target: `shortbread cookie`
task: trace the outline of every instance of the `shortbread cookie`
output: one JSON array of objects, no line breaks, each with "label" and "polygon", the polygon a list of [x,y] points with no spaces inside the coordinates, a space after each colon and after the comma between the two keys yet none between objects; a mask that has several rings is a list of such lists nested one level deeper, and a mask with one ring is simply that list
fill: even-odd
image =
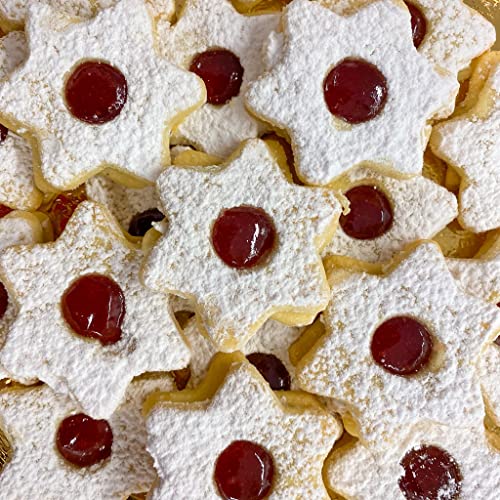
[{"label": "shortbread cookie", "polygon": [[[114,7],[104,10],[92,20],[73,24],[48,6],[37,3],[31,6],[27,29],[30,53],[27,61],[0,86],[1,116],[4,124],[15,130],[28,129],[38,140],[40,163],[34,166],[38,184],[47,189],[66,190],[74,188],[105,167],[111,167],[124,183],[128,178],[145,183],[154,181],[169,158],[168,133],[174,123],[203,103],[205,96],[203,82],[197,76],[176,67],[159,56],[154,50],[151,19],[142,0],[123,0]],[[113,25],[113,37],[109,36],[110,25]]]},{"label": "shortbread cookie", "polygon": [[346,498],[360,500],[379,500],[438,499],[445,500],[466,499],[495,499],[498,494],[498,469],[500,465],[500,454],[492,449],[481,429],[463,430],[424,422],[408,429],[396,441],[396,445],[383,452],[378,453],[364,446],[360,443],[350,444],[333,451],[327,461],[325,468],[325,477],[329,488]]},{"label": "shortbread cookie", "polygon": [[335,187],[340,188],[343,194],[349,201],[349,213],[341,216],[338,229],[332,241],[326,248],[323,255],[342,255],[370,262],[389,260],[394,254],[404,249],[408,244],[417,240],[431,238],[440,231],[457,216],[457,202],[455,196],[444,188],[427,179],[420,177],[402,179],[386,176],[370,168],[360,167],[350,171]]},{"label": "shortbread cookie", "polygon": [[151,398],[146,405],[147,412],[148,450],[154,458],[159,480],[151,495],[151,499],[170,498],[188,498],[194,500],[210,498],[300,499],[329,499],[321,474],[323,462],[335,441],[341,434],[341,427],[335,418],[327,414],[311,396],[298,392],[281,392],[277,397],[254,368],[240,355],[219,355],[215,359],[205,380],[197,390],[160,395]]},{"label": "shortbread cookie", "polygon": [[500,309],[464,293],[448,270],[444,258],[435,243],[427,242],[411,251],[397,266],[383,268],[384,276],[339,270],[331,275],[332,299],[323,316],[326,332],[297,366],[298,385],[307,391],[339,401],[358,423],[360,439],[369,446],[380,449],[391,447],[398,434],[409,425],[425,419],[462,429],[479,428],[485,414],[475,366],[483,344],[494,339],[500,330]]},{"label": "shortbread cookie", "polygon": [[246,97],[250,109],[263,119],[288,132],[293,144],[297,171],[303,181],[313,184],[327,184],[345,171],[365,161],[370,161],[404,174],[418,174],[422,171],[423,155],[429,130],[427,121],[449,107],[458,91],[458,83],[451,78],[438,74],[430,63],[415,51],[410,30],[410,17],[407,9],[389,0],[378,0],[345,18],[318,4],[307,0],[295,0],[285,9],[282,20],[284,36],[283,50],[278,62],[272,69],[250,85]]},{"label": "shortbread cookie", "polygon": [[434,128],[431,139],[431,146],[435,154],[442,158],[455,168],[462,177],[459,200],[460,222],[466,228],[477,233],[500,227],[500,171],[498,167],[500,163],[500,140],[498,132],[500,128],[500,61],[492,69],[475,106],[469,112],[451,120],[438,125]]},{"label": "shortbread cookie", "polygon": [[125,499],[132,493],[148,492],[156,478],[152,459],[146,450],[146,431],[142,408],[143,400],[154,391],[173,390],[170,378],[137,380],[130,385],[123,402],[109,419],[97,421],[83,415],[81,409],[68,397],[55,393],[47,386],[8,389],[0,392],[0,426],[11,446],[10,459],[2,470],[0,476],[0,489],[4,498],[15,499],[33,498],[36,490],[36,498],[59,499],[68,498]]},{"label": "shortbread cookie", "polygon": [[187,0],[176,24],[163,23],[159,28],[160,51],[168,59],[184,69],[195,72],[204,80],[207,87],[207,103],[181,123],[175,131],[173,141],[190,144],[210,154],[226,157],[245,139],[257,137],[263,128],[255,118],[248,114],[244,106],[243,97],[249,82],[255,79],[262,71],[260,52],[264,39],[278,26],[279,16],[275,14],[271,15],[247,16],[240,14],[233,6],[230,0]]},{"label": "shortbread cookie", "polygon": [[331,190],[307,188],[290,184],[263,141],[255,139],[246,142],[223,167],[169,167],[157,181],[163,211],[168,219],[168,230],[150,252],[143,270],[143,279],[147,287],[189,298],[194,304],[204,329],[219,350],[228,351],[240,349],[267,319],[273,316],[293,326],[310,323],[327,304],[329,293],[322,263],[318,253],[332,237],[340,212],[340,205]]},{"label": "shortbread cookie", "polygon": [[[143,258],[142,252],[126,240],[121,230],[110,214],[98,204],[84,201],[77,209],[63,233],[55,243],[8,249],[0,257],[0,272],[7,288],[19,305],[19,312],[8,332],[5,344],[0,353],[0,361],[16,380],[23,382],[36,378],[45,382],[55,390],[68,394],[81,405],[84,411],[95,418],[106,418],[113,413],[123,397],[127,386],[134,376],[150,371],[167,371],[185,367],[189,361],[189,352],[169,312],[167,297],[144,288],[138,280],[139,269]],[[50,343],[46,338],[50,330]]]}]

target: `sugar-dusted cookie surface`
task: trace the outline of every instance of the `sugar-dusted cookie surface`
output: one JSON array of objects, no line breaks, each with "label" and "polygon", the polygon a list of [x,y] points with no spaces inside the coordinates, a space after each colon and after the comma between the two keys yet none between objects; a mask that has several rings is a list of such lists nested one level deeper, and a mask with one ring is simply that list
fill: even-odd
[{"label": "sugar-dusted cookie surface", "polygon": [[[135,376],[148,371],[167,371],[185,367],[189,361],[189,352],[169,312],[167,297],[144,288],[137,277],[144,256],[139,249],[126,240],[120,228],[104,208],[92,202],[83,202],[79,206],[60,237],[53,243],[8,249],[0,257],[1,274],[4,283],[19,307],[17,317],[8,330],[6,341],[0,353],[0,361],[16,380],[23,381],[38,378],[59,392],[68,394],[81,405],[85,412],[96,418],[105,418],[112,414],[120,402],[130,381]],[[50,342],[46,337],[50,330]]]},{"label": "sugar-dusted cookie surface", "polygon": [[[208,102],[179,125],[175,131],[173,141],[191,144],[208,153],[224,157],[228,156],[243,140],[256,137],[264,128],[259,122],[246,111],[243,100],[243,96],[250,81],[254,80],[262,72],[261,49],[263,42],[272,30],[277,28],[280,17],[276,14],[269,15],[247,16],[241,14],[235,9],[230,0],[187,0],[175,24],[166,22],[159,25],[159,40],[161,53],[168,59],[183,68],[198,72],[204,78],[208,91]],[[220,68],[228,68],[227,73]]]},{"label": "sugar-dusted cookie surface", "polygon": [[435,127],[431,137],[431,146],[435,154],[453,166],[461,176],[459,203],[460,221],[464,227],[475,232],[480,232],[500,227],[500,168],[500,137],[498,132],[500,128],[500,59],[491,69],[490,74],[481,91],[476,104],[470,111]]},{"label": "sugar-dusted cookie surface", "polygon": [[[327,414],[311,396],[297,392],[274,393],[254,368],[240,356],[217,355],[206,379],[198,391],[160,395],[147,403],[148,451],[153,455],[160,480],[150,495],[152,499],[171,497],[198,500],[218,497],[229,485],[224,480],[225,462],[229,459],[236,463],[251,450],[257,449],[262,467],[254,468],[255,458],[244,468],[234,467],[231,478],[238,487],[240,481],[262,485],[263,494],[258,495],[243,488],[247,498],[292,499],[328,499],[321,472],[324,460],[342,430],[335,418]],[[235,498],[226,494],[225,498]]]},{"label": "sugar-dusted cookie surface", "polygon": [[[48,189],[66,190],[74,188],[105,167],[111,167],[123,178],[145,183],[154,181],[169,158],[168,133],[174,122],[201,105],[205,97],[203,82],[195,75],[177,68],[156,53],[153,42],[152,23],[146,7],[141,0],[123,0],[112,8],[103,10],[92,20],[74,23],[46,5],[36,4],[30,7],[30,15],[26,27],[29,43],[29,55],[26,63],[16,70],[0,87],[2,105],[1,116],[6,125],[15,130],[27,130],[37,138],[41,162],[35,165],[36,180]],[[99,100],[85,98],[88,87],[96,86]],[[114,36],[109,36],[110,25]]]},{"label": "sugar-dusted cookie surface", "polygon": [[295,0],[285,9],[282,19],[284,39],[282,50],[274,67],[250,85],[246,95],[248,107],[258,116],[287,131],[292,141],[297,171],[303,181],[313,184],[327,184],[348,169],[365,161],[370,161],[404,174],[416,174],[421,172],[428,131],[427,120],[449,108],[458,90],[457,82],[436,72],[432,64],[414,50],[411,33],[409,12],[402,6],[387,0],[373,2],[349,16],[341,16],[315,2]]},{"label": "sugar-dusted cookie surface", "polygon": [[[78,467],[66,461],[56,448],[56,437],[62,421],[69,416],[81,413],[81,409],[68,397],[54,392],[47,386],[7,389],[0,392],[0,427],[6,436],[12,449],[10,459],[0,473],[0,486],[3,497],[11,499],[33,498],[34,490],[37,497],[50,499],[77,498],[124,499],[133,493],[148,492],[156,477],[152,459],[146,450],[146,431],[142,408],[143,400],[154,391],[169,390],[173,388],[169,378],[153,380],[138,380],[131,383],[123,401],[107,422],[112,432],[111,455],[97,464],[87,467]],[[83,443],[76,438],[77,444],[84,447]]]},{"label": "sugar-dusted cookie surface", "polygon": [[500,328],[500,311],[495,307],[465,293],[448,270],[445,260],[436,244],[427,241],[410,251],[396,266],[385,267],[386,274],[380,275],[339,270],[331,275],[332,299],[323,316],[326,333],[297,365],[297,378],[300,387],[307,391],[338,400],[358,423],[360,440],[373,448],[384,449],[392,446],[399,433],[408,426],[425,419],[465,430],[482,425],[484,410],[479,381],[476,375],[476,364],[483,345],[495,338]]},{"label": "sugar-dusted cookie surface", "polygon": [[[143,269],[143,281],[150,288],[176,294],[192,300],[204,328],[219,350],[229,351],[240,349],[266,320],[281,313],[280,319],[291,325],[308,324],[326,305],[329,293],[322,263],[318,253],[331,238],[340,213],[340,205],[331,190],[293,185],[288,181],[263,141],[256,139],[246,142],[223,167],[168,167],[157,181],[163,212],[168,219],[168,229],[151,251]],[[238,231],[231,231],[231,225],[237,223]]]}]

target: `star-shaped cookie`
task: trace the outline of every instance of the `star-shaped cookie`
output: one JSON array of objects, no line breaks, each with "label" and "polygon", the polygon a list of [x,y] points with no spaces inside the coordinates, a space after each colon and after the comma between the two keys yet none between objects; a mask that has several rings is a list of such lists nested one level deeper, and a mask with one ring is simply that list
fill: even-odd
[{"label": "star-shaped cookie", "polygon": [[495,338],[500,328],[500,310],[464,292],[448,270],[445,259],[436,244],[427,241],[412,250],[396,265],[382,267],[377,274],[339,270],[331,275],[332,299],[323,316],[326,333],[297,365],[297,381],[302,389],[338,401],[358,423],[360,440],[373,448],[383,449],[391,446],[398,433],[408,426],[425,419],[458,428],[467,429],[481,426],[484,414],[480,385],[476,375],[476,364],[483,345]]},{"label": "star-shaped cookie", "polygon": [[[0,257],[0,272],[4,283],[19,307],[17,317],[9,329],[5,343],[0,353],[0,362],[12,375],[14,379],[22,382],[36,378],[45,382],[56,391],[68,394],[81,405],[85,412],[95,418],[107,418],[116,409],[133,377],[147,371],[167,371],[185,367],[189,361],[189,352],[169,312],[167,297],[144,288],[138,279],[143,253],[127,240],[109,212],[96,203],[83,202],[78,207],[61,236],[53,243],[8,249]],[[104,312],[100,303],[91,302],[94,294],[104,303],[109,304]],[[104,326],[99,327],[100,318],[104,313]]]},{"label": "star-shaped cookie", "polygon": [[[292,325],[308,324],[327,304],[329,293],[322,263],[318,253],[331,238],[340,213],[340,205],[331,190],[293,185],[288,181],[264,142],[256,138],[246,142],[223,167],[169,167],[157,181],[163,212],[168,220],[168,229],[150,252],[143,270],[143,281],[150,289],[176,294],[192,300],[204,329],[219,350],[229,351],[240,349],[270,316]],[[234,232],[227,228],[238,219],[238,230]]]},{"label": "star-shaped cookie", "polygon": [[0,394],[0,428],[6,436],[11,447],[10,459],[0,473],[0,486],[3,497],[11,499],[33,498],[35,489],[37,497],[50,499],[77,498],[124,499],[133,493],[148,492],[156,478],[152,459],[146,450],[146,431],[142,408],[143,401],[151,392],[174,389],[170,379],[165,377],[161,379],[139,379],[131,383],[123,401],[107,422],[111,428],[113,440],[110,457],[93,466],[80,468],[66,461],[56,448],[55,443],[57,432],[62,420],[73,414],[80,414],[82,409],[66,396],[55,393],[46,385],[36,387],[4,389]]},{"label": "star-shaped cookie", "polygon": [[[292,141],[297,171],[303,181],[312,184],[327,184],[350,168],[363,162],[370,161],[403,174],[418,174],[422,171],[423,155],[429,130],[427,121],[449,107],[458,91],[458,83],[451,78],[438,74],[430,63],[415,51],[411,35],[409,13],[404,7],[389,0],[381,0],[371,3],[350,16],[341,16],[317,3],[306,0],[295,0],[285,9],[282,19],[284,38],[282,50],[274,67],[249,86],[246,97],[250,110],[275,126],[287,131]],[[354,81],[362,87],[351,89]],[[337,84],[341,90],[336,93]]]},{"label": "star-shaped cookie", "polygon": [[[258,373],[241,355],[218,355],[212,364],[207,377],[198,390],[161,395],[152,398],[146,403],[148,439],[148,450],[154,458],[160,481],[151,494],[152,500],[168,497],[198,499],[219,497],[213,471],[219,456],[236,441],[257,445],[272,462],[275,473],[267,499],[328,499],[321,472],[324,460],[342,430],[334,416],[327,414],[311,396],[298,392],[286,392],[277,397]],[[235,469],[234,480],[238,480],[243,471]],[[253,475],[255,470],[246,470],[246,475]]]},{"label": "star-shaped cookie", "polygon": [[475,105],[471,110],[449,121],[437,125],[433,130],[430,143],[435,154],[454,167],[461,176],[459,203],[460,221],[464,227],[475,232],[481,232],[500,227],[500,168],[500,140],[498,132],[500,128],[500,61],[493,66]]},{"label": "star-shaped cookie", "polygon": [[0,98],[2,102],[1,120],[8,127],[32,136],[37,140],[39,157],[34,169],[38,184],[47,189],[66,190],[75,188],[100,170],[109,167],[124,182],[153,182],[169,159],[168,136],[173,124],[202,104],[205,98],[203,82],[197,76],[176,67],[156,53],[153,42],[152,23],[145,4],[140,0],[123,0],[114,7],[100,12],[92,20],[75,23],[48,6],[37,3],[31,6],[26,28],[29,42],[29,58],[0,87]]}]

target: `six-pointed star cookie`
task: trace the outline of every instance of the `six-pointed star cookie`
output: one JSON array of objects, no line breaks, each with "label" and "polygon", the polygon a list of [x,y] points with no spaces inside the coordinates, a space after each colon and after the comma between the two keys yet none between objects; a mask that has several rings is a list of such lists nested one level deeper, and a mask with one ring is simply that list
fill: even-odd
[{"label": "six-pointed star cookie", "polygon": [[483,344],[492,340],[500,329],[500,311],[495,307],[465,293],[447,269],[446,262],[437,245],[428,241],[411,251],[395,268],[389,267],[386,275],[382,276],[359,272],[351,273],[341,270],[331,275],[332,299],[324,314],[326,333],[297,366],[298,385],[309,392],[332,398],[344,405],[358,423],[360,440],[375,448],[388,448],[405,427],[421,420],[427,419],[459,428],[480,427],[485,413],[475,367]]},{"label": "six-pointed star cookie", "polygon": [[[1,115],[4,123],[15,130],[25,127],[38,141],[40,161],[34,164],[38,182],[49,183],[44,187],[65,190],[74,188],[103,168],[111,167],[123,181],[123,176],[144,182],[153,182],[169,159],[168,142],[169,130],[175,122],[200,105],[206,96],[203,82],[194,74],[181,70],[159,56],[154,49],[151,19],[142,0],[123,0],[114,7],[104,10],[91,20],[79,23],[71,22],[46,5],[38,4],[31,6],[27,29],[29,44],[29,59],[0,85]],[[89,87],[93,89],[91,99],[86,95]]]},{"label": "six-pointed star cookie", "polygon": [[[177,22],[172,25],[165,23],[159,33],[160,51],[165,57],[185,69],[189,69],[197,56],[215,54],[214,49],[230,51],[238,59],[243,71],[240,88],[236,88],[227,102],[219,104],[207,103],[181,123],[175,131],[174,141],[191,144],[208,153],[224,157],[228,156],[243,140],[256,137],[263,129],[259,122],[246,111],[243,100],[243,96],[249,82],[255,79],[262,72],[261,49],[263,42],[272,30],[277,27],[279,18],[277,14],[269,15],[246,16],[239,13],[228,0],[188,0]],[[212,73],[206,82],[208,86],[214,85]],[[222,67],[230,63],[212,62]],[[235,74],[229,81],[234,84]]]},{"label": "six-pointed star cookie", "polygon": [[[271,489],[266,499],[327,499],[328,495],[324,486],[321,473],[324,459],[342,430],[334,416],[327,414],[311,396],[298,392],[283,392],[277,397],[258,373],[241,355],[218,355],[215,359],[205,380],[198,390],[156,396],[146,403],[148,439],[148,450],[154,458],[160,481],[152,493],[151,499],[171,497],[198,500],[217,497],[217,489],[214,479],[214,469],[218,458],[225,449],[235,441],[248,441],[263,448],[271,457],[274,469]],[[253,470],[247,470],[245,474],[255,474]]]},{"label": "six-pointed star cookie", "polygon": [[[150,371],[167,371],[185,367],[189,361],[189,352],[169,313],[167,297],[144,288],[137,278],[144,254],[125,238],[120,228],[104,208],[92,202],[83,202],[75,212],[62,235],[53,243],[8,249],[0,257],[1,274],[5,285],[19,306],[19,312],[8,332],[5,344],[0,353],[0,361],[16,380],[23,381],[38,378],[59,392],[66,393],[79,402],[86,413],[97,418],[106,418],[112,413],[122,399],[128,384],[134,376]],[[97,327],[101,314],[108,314],[99,304],[92,305],[92,298],[86,290],[95,290],[103,300],[109,301],[109,316],[104,319],[106,327],[99,329],[103,338],[120,327],[121,337],[112,337],[106,345],[76,330],[83,321],[88,322],[87,331]],[[89,275],[105,281],[101,287],[88,285]],[[71,290],[73,299],[67,298]],[[115,319],[119,314],[121,323]],[[120,306],[124,302],[124,311]]]},{"label": "six-pointed star cookie", "polygon": [[[292,140],[298,174],[306,182],[314,184],[326,184],[350,168],[364,161],[371,161],[405,174],[416,174],[421,172],[428,130],[427,121],[450,105],[458,89],[457,82],[436,72],[428,61],[416,52],[411,37],[409,12],[403,7],[388,0],[381,0],[372,3],[348,17],[340,16],[319,4],[305,0],[294,0],[285,10],[282,20],[284,35],[283,50],[276,65],[272,69],[250,85],[246,95],[248,105],[253,112],[274,125],[287,130]],[[358,123],[348,123],[343,119],[337,118],[330,112],[325,95],[326,81],[337,71],[352,71],[347,68],[356,67],[355,71],[367,71],[386,82],[387,98],[374,117]],[[377,85],[373,95],[381,96],[383,84]]]},{"label": "six-pointed star cookie", "polygon": [[500,138],[499,134],[500,126],[500,61],[492,67],[490,75],[486,81],[475,106],[467,113],[435,127],[431,139],[431,147],[435,154],[457,169],[461,177],[459,202],[460,220],[464,227],[475,232],[481,232],[500,227]]},{"label": "six-pointed star cookie", "polygon": [[[219,350],[229,351],[241,348],[263,323],[272,316],[292,325],[308,324],[327,305],[329,291],[322,263],[317,252],[331,239],[340,211],[340,205],[331,190],[293,185],[288,181],[263,141],[256,139],[247,141],[223,167],[169,167],[157,180],[163,212],[168,220],[168,229],[151,251],[143,270],[144,283],[150,288],[190,298],[195,305],[203,327]],[[253,267],[243,268],[229,265],[222,259],[226,251],[239,257],[241,243],[250,260],[259,254],[260,244],[265,237],[272,247],[268,249],[267,258]],[[233,220],[233,208],[245,221],[235,233],[224,229],[224,224]],[[248,231],[252,234],[248,244],[238,239]],[[214,225],[217,221],[219,229],[214,243]]]},{"label": "six-pointed star cookie", "polygon": [[55,393],[47,386],[5,389],[0,392],[0,428],[9,440],[11,457],[0,474],[0,489],[4,498],[15,499],[33,498],[34,490],[38,498],[56,499],[71,498],[89,499],[94,498],[116,500],[127,498],[132,493],[147,492],[156,478],[152,459],[146,450],[146,431],[142,408],[143,400],[154,391],[173,390],[170,378],[156,379],[140,379],[131,383],[123,401],[108,420],[113,437],[110,457],[93,466],[80,468],[66,461],[55,447],[56,435],[61,421],[71,415],[81,413],[81,408],[66,396]]}]

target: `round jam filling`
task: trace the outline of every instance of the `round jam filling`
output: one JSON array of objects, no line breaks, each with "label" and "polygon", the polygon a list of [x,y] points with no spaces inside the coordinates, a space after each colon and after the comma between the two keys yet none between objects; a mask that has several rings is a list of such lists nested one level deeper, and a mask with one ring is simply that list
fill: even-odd
[{"label": "round jam filling", "polygon": [[0,144],[4,142],[6,139],[8,135],[8,128],[0,124]]},{"label": "round jam filling", "polygon": [[228,266],[240,269],[251,268],[263,262],[273,248],[276,240],[276,232],[273,221],[263,209],[247,206],[241,206],[224,210],[215,222],[212,229],[212,243],[217,254]]},{"label": "round jam filling", "polygon": [[279,358],[272,354],[262,353],[252,353],[246,356],[250,363],[255,366],[260,373],[269,384],[273,390],[290,390],[291,381],[288,371]]},{"label": "round jam filling", "polygon": [[495,340],[494,342],[496,345],[500,347],[500,336],[498,336]]},{"label": "round jam filling", "polygon": [[87,61],[77,66],[67,80],[65,88],[65,95],[67,106],[74,117],[84,122],[95,125],[107,123],[119,115],[127,101],[128,91],[126,78],[118,69],[104,62],[94,61]]},{"label": "round jam filling", "polygon": [[385,77],[376,66],[364,60],[349,58],[341,62],[331,70],[324,82],[324,93],[327,106],[333,115],[351,124],[357,124],[371,120],[381,112],[387,99],[387,82]]},{"label": "round jam filling", "polygon": [[349,236],[356,239],[364,240],[377,238],[387,232],[391,227],[393,220],[393,214],[391,205],[389,201],[382,191],[378,190],[376,186],[362,185],[350,189],[345,195],[350,203],[350,212],[346,215],[342,215],[339,222],[344,232]]},{"label": "round jam filling", "polygon": [[8,214],[13,211],[13,209],[5,205],[0,204],[0,218],[2,218],[6,216]]},{"label": "round jam filling", "polygon": [[96,274],[89,274],[78,279],[65,291],[61,301],[63,316],[75,333],[82,336],[97,339],[104,345],[115,343],[120,340],[122,333],[122,324],[125,314],[125,298],[123,292],[117,283],[104,275]]},{"label": "round jam filling", "polygon": [[158,222],[162,221],[165,217],[157,208],[153,208],[134,215],[130,222],[128,231],[132,236],[143,237],[149,229],[151,229],[153,222]]},{"label": "round jam filling", "polygon": [[54,200],[48,210],[48,213],[53,225],[55,236],[59,236],[65,228],[69,220],[80,203],[87,199],[86,193],[84,187],[80,187],[74,190],[59,194]]},{"label": "round jam filling", "polygon": [[218,490],[222,498],[230,500],[260,500],[268,496],[271,490],[274,473],[274,465],[271,455],[260,445],[247,441],[235,441],[226,448],[219,456],[216,462],[214,477]]},{"label": "round jam filling", "polygon": [[190,67],[190,71],[195,73],[204,81],[207,91],[207,102],[214,105],[221,105],[226,103],[239,94],[242,82],[244,70],[238,57],[230,51],[223,49],[214,49],[198,54],[193,60]]},{"label": "round jam filling", "polygon": [[431,336],[427,329],[419,322],[409,317],[400,316],[389,319],[380,325],[376,330],[373,336],[371,344],[371,351],[374,361],[387,371],[396,375],[408,375],[415,374],[425,366],[429,360],[432,350],[433,344]]},{"label": "round jam filling", "polygon": [[414,448],[405,455],[401,462],[405,472],[399,480],[399,486],[405,498],[412,500],[453,500],[458,499],[461,491],[462,476],[458,465],[452,456],[444,450],[438,447],[430,445],[425,445],[418,448]]},{"label": "round jam filling", "polygon": [[3,318],[5,314],[9,304],[9,300],[8,293],[5,287],[1,281],[0,283],[0,319],[2,319]]},{"label": "round jam filling", "polygon": [[411,2],[405,1],[405,3],[410,13],[411,17],[411,23],[413,42],[415,47],[418,48],[421,44],[426,35],[427,29],[427,22],[425,17],[420,9]]},{"label": "round jam filling", "polygon": [[76,414],[65,418],[60,424],[56,436],[56,445],[59,452],[68,462],[79,467],[86,467],[94,465],[110,456],[113,442],[113,436],[111,428],[106,420],[96,420],[84,414]]}]

